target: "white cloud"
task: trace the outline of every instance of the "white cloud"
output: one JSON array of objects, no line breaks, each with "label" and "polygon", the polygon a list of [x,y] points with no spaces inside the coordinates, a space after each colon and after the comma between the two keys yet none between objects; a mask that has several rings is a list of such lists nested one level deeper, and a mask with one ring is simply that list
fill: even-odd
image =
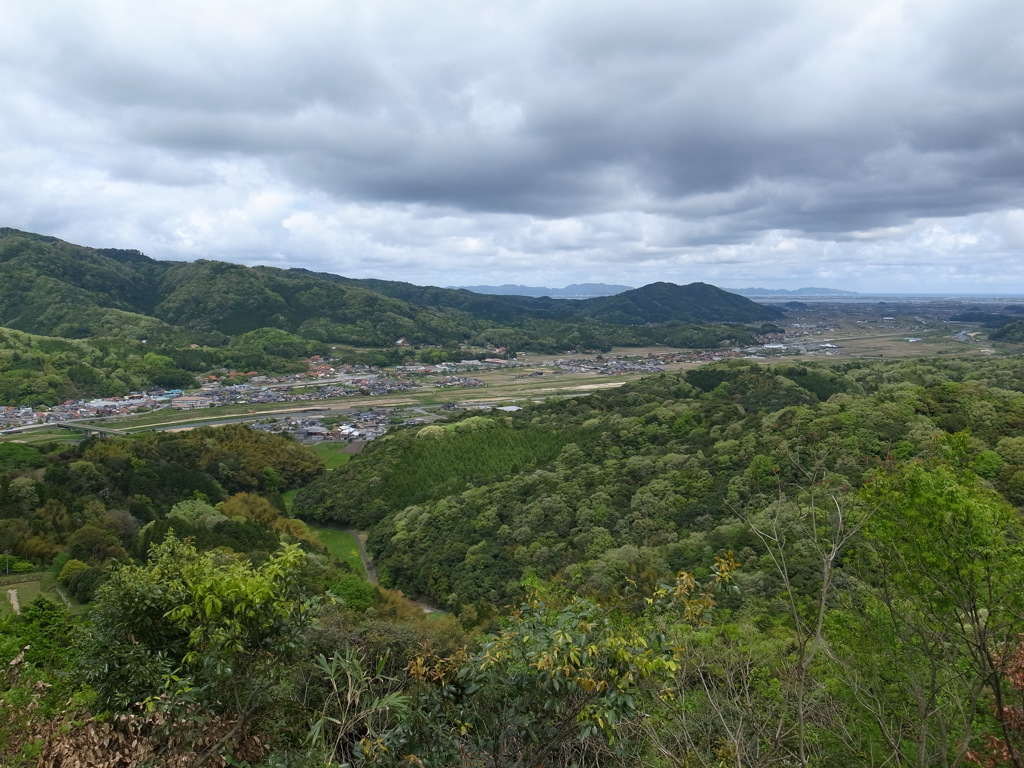
[{"label": "white cloud", "polygon": [[836,0],[755,0],[633,3],[527,2],[510,5],[381,1],[368,5],[309,0],[277,5],[190,0],[141,6],[120,0],[60,0],[50,3],[9,3],[1,8],[0,84],[6,99],[0,122],[0,223],[92,245],[138,248],[157,258],[218,258],[434,284],[707,281],[726,286],[824,284],[863,290],[984,290],[1022,284],[1019,252],[1024,243],[1024,93],[1018,85],[1024,77],[1024,7],[1016,0]]}]

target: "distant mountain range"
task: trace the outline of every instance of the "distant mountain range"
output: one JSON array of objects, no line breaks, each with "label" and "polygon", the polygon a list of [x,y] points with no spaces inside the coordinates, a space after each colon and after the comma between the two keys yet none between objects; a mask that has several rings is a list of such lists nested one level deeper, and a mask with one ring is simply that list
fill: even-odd
[{"label": "distant mountain range", "polygon": [[[585,299],[617,295],[634,289],[628,286],[599,283],[570,284],[564,288],[553,288],[508,284],[497,286],[486,285],[451,287],[477,293],[491,295],[538,297],[546,297],[568,299]],[[847,296],[860,295],[855,292],[829,288],[809,287],[794,289],[771,289],[751,287],[740,289],[722,289],[728,292],[749,297]]]},{"label": "distant mountain range", "polygon": [[534,297],[546,297],[568,299],[584,299],[614,295],[634,289],[630,286],[614,285],[599,283],[570,284],[563,288],[549,288],[510,284],[505,284],[498,286],[481,285],[473,286],[453,286],[452,289],[462,289],[482,294],[495,295],[510,295]]},{"label": "distant mountain range", "polygon": [[758,297],[776,296],[780,297],[813,296],[851,296],[858,295],[857,292],[829,288],[807,287],[789,290],[785,289],[769,289],[752,287],[741,289],[724,289],[730,292],[745,296]]},{"label": "distant mountain range", "polygon": [[614,331],[614,327],[659,324],[744,323],[777,320],[781,311],[701,282],[683,286],[660,282],[617,294],[574,301],[560,298],[491,295],[383,280],[355,279],[307,270],[241,265],[208,260],[189,262],[157,261],[135,250],[97,249],[74,245],[52,237],[0,227],[0,325],[35,334],[73,338],[117,337],[215,345],[237,335],[269,327],[308,339],[384,348],[403,338],[411,344],[455,344],[465,341],[521,349],[526,341],[547,340],[552,348],[588,347],[594,332],[608,343],[667,343],[668,335],[638,331]]}]

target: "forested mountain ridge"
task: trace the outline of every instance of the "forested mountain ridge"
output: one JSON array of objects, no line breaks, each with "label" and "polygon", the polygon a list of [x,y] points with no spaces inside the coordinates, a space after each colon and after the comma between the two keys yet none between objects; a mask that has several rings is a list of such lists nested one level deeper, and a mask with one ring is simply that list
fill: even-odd
[{"label": "forested mountain ridge", "polygon": [[0,325],[41,335],[77,338],[93,335],[109,335],[97,331],[126,326],[139,333],[168,334],[172,330],[161,320],[147,315],[153,310],[154,279],[162,268],[156,262],[136,253],[114,258],[115,252],[104,252],[67,243],[54,238],[0,228]]},{"label": "forested mountain ridge", "polygon": [[[390,345],[398,338],[433,344],[461,341],[497,322],[504,325],[536,321],[620,324],[656,322],[741,322],[776,319],[779,312],[707,286],[697,288],[674,286],[674,295],[668,296],[665,283],[631,292],[631,310],[605,298],[583,301],[486,296],[466,291],[417,286],[390,281],[353,279],[295,269],[243,266],[214,261],[160,262],[135,251],[97,250],[11,229],[0,229],[0,325],[38,334],[76,338],[117,335],[138,338],[180,339],[231,336],[269,326],[305,337],[375,346]],[[660,308],[656,317],[643,317],[634,307],[647,301]]]},{"label": "forested mountain ridge", "polygon": [[716,322],[725,317],[738,322],[754,322],[781,318],[782,312],[775,308],[759,304],[737,294],[729,293],[709,284],[698,282],[683,286],[661,281],[641,288],[631,290],[612,296],[595,298],[579,302],[579,313],[607,323],[635,324],[640,323],[694,322]]},{"label": "forested mountain ridge", "polygon": [[[608,350],[615,346],[712,347],[751,343],[762,329],[742,324],[777,317],[777,312],[707,286],[653,286],[635,291],[623,306],[540,298],[492,296],[391,281],[353,279],[301,269],[244,266],[217,261],[161,262],[131,250],[85,248],[41,235],[0,228],[0,327],[12,330],[0,337],[0,405],[37,407],[81,398],[115,396],[154,387],[191,387],[197,375],[219,369],[279,374],[303,370],[302,358],[328,354],[334,343],[362,349],[348,352],[346,362],[386,365],[418,360],[433,363],[494,354],[495,349],[549,353]],[[647,291],[659,314],[644,316],[636,311]]]},{"label": "forested mountain ridge", "polygon": [[[0,231],[0,324],[38,334],[69,337],[126,336],[137,338],[218,340],[268,326],[295,333],[310,330],[302,324],[324,320],[358,330],[380,329],[369,342],[391,344],[404,331],[422,330],[428,336],[437,311],[417,308],[357,287],[347,287],[298,271],[245,266],[205,260],[193,262],[159,262],[132,251],[98,250],[73,245],[51,238],[8,229]],[[471,318],[456,315],[455,321],[466,326]]]}]

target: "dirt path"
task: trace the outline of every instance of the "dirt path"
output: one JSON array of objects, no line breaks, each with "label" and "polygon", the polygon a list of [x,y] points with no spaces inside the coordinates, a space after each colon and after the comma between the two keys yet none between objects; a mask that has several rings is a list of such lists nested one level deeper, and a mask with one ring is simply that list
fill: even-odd
[{"label": "dirt path", "polygon": [[[321,527],[332,528],[346,532],[354,537],[367,577],[367,581],[374,586],[378,586],[378,579],[375,565],[365,549],[365,542],[368,532],[321,523]],[[422,609],[426,613],[446,613],[441,609],[426,602],[414,600],[405,597],[406,600]]]},{"label": "dirt path", "polygon": [[[375,566],[365,549],[364,542],[367,533],[358,531],[353,529],[343,529],[355,538],[363,564],[367,574],[367,580],[372,584],[376,586],[378,582]],[[413,600],[409,598],[405,599],[421,608],[426,613],[444,613],[441,609],[422,601]]]},{"label": "dirt path", "polygon": [[20,614],[20,606],[18,598],[18,594],[17,589],[13,588],[7,590],[8,598],[12,606],[13,610],[15,614]]},{"label": "dirt path", "polygon": [[61,589],[55,587],[55,591],[69,611],[73,609],[73,605]]},{"label": "dirt path", "polygon": [[355,538],[358,548],[369,583],[375,586],[378,585],[378,581],[375,566],[365,550],[364,539],[367,535],[367,532],[362,532],[352,529],[343,529]]}]

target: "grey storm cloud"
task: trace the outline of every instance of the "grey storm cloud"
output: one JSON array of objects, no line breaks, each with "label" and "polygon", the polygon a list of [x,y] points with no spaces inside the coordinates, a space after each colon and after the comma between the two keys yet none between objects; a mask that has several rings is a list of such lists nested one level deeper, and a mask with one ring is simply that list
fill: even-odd
[{"label": "grey storm cloud", "polygon": [[344,2],[305,0],[276,5],[188,0],[141,5],[117,0],[60,0],[50,3],[8,3],[0,11],[7,43],[0,52],[0,79],[6,103],[0,122],[0,222],[99,246],[137,247],[159,258],[221,258],[443,284],[490,282],[708,280],[724,285],[819,283],[825,277],[866,290],[921,286],[920,271],[935,263],[935,291],[972,285],[978,292],[1024,282],[1019,258],[1024,201],[1024,5],[1017,0],[832,0],[694,0],[666,2]]}]

